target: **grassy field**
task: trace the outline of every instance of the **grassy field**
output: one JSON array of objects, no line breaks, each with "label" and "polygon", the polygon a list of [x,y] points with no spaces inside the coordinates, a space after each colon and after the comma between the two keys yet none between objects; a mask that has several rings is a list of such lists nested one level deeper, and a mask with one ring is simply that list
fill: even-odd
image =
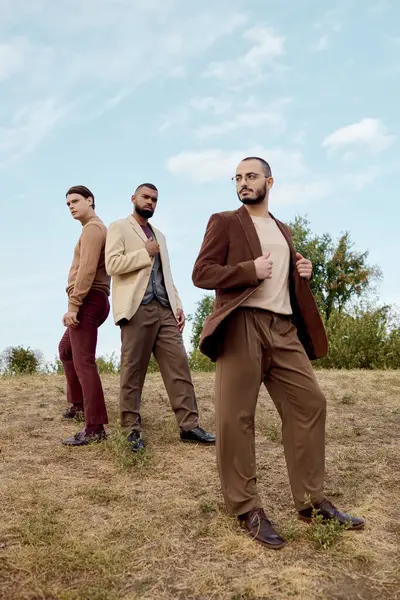
[{"label": "grassy field", "polygon": [[[76,432],[78,427],[59,418],[66,404],[63,377],[0,378],[0,597],[4,600],[132,600],[137,599],[172,600],[281,600],[291,598],[302,600],[395,600],[400,598],[399,511],[400,483],[400,372],[320,372],[316,373],[328,400],[327,461],[326,489],[336,505],[367,518],[367,528],[361,532],[341,532],[336,529],[299,523],[292,503],[283,456],[279,419],[267,394],[262,389],[257,416],[257,452],[259,484],[267,512],[290,544],[279,552],[270,551],[251,541],[224,510],[215,463],[215,449],[186,445],[178,442],[178,431],[159,375],[148,376],[143,397],[143,418],[147,448],[140,458],[129,453],[117,427],[118,377],[103,377],[111,423],[108,442],[84,448],[67,448],[60,445],[60,438]],[[203,425],[213,430],[213,374],[194,375]]]}]

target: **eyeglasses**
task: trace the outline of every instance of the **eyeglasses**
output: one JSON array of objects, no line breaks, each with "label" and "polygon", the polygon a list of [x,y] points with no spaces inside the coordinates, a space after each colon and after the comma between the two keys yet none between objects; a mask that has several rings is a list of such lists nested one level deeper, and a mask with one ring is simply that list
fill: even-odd
[{"label": "eyeglasses", "polygon": [[263,178],[268,179],[269,177],[259,174],[253,173],[249,173],[243,176],[241,175],[237,175],[231,178],[232,182],[236,185],[240,184],[243,182],[241,181],[246,181],[253,182],[260,178]]}]

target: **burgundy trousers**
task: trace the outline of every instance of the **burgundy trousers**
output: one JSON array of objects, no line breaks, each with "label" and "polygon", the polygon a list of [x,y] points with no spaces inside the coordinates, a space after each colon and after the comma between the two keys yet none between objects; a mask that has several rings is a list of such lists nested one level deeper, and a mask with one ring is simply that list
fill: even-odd
[{"label": "burgundy trousers", "polygon": [[96,352],[98,329],[108,317],[110,309],[108,297],[103,291],[91,290],[85,298],[78,314],[79,326],[74,328],[68,326],[59,344],[59,356],[64,368],[67,382],[67,399],[69,403],[83,407],[86,426],[96,426],[108,423],[107,414],[102,386],[96,363]]}]

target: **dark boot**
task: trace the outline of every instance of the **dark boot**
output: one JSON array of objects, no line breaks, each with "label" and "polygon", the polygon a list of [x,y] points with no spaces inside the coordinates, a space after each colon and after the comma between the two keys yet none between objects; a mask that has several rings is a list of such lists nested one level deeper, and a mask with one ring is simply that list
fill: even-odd
[{"label": "dark boot", "polygon": [[313,517],[318,515],[322,515],[324,521],[335,519],[342,525],[351,530],[356,530],[364,528],[365,522],[362,518],[356,517],[338,510],[329,500],[325,499],[320,503],[306,509],[299,511],[299,518],[304,521],[310,523]]},{"label": "dark boot", "polygon": [[91,443],[98,442],[106,439],[106,434],[104,429],[98,431],[92,432],[88,432],[88,434],[85,429],[76,434],[72,437],[62,440],[62,445],[75,446],[85,446]]},{"label": "dark boot", "polygon": [[130,434],[127,439],[130,446],[130,450],[135,453],[144,450],[144,444],[143,439],[142,432],[134,430]]},{"label": "dark boot", "polygon": [[182,442],[189,443],[196,443],[208,445],[214,445],[216,440],[215,435],[209,433],[199,426],[187,431],[180,430],[180,438]]},{"label": "dark boot", "polygon": [[271,549],[277,549],[281,548],[285,545],[285,541],[278,534],[262,508],[256,508],[238,517],[242,525],[247,531],[252,538]]},{"label": "dark boot", "polygon": [[71,404],[70,405],[65,411],[63,414],[63,418],[65,419],[72,420],[72,419],[81,420],[84,418],[83,405]]}]

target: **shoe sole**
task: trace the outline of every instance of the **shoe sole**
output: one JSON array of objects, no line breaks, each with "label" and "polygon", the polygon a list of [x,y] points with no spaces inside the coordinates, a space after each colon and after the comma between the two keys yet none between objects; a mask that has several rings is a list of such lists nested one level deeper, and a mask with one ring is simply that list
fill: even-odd
[{"label": "shoe sole", "polygon": [[87,446],[93,444],[97,444],[107,440],[107,437],[102,437],[102,438],[81,443],[69,443],[64,440],[61,440],[62,445],[72,447],[80,447]]},{"label": "shoe sole", "polygon": [[283,543],[279,545],[271,545],[261,541],[262,540],[255,539],[256,542],[266,548],[270,550],[279,550],[286,546],[288,544],[284,543]]},{"label": "shoe sole", "polygon": [[210,446],[215,445],[215,441],[209,442],[202,441],[196,440],[192,440],[182,439],[181,437],[180,441],[183,443],[188,443],[201,445],[206,446]]},{"label": "shoe sole", "polygon": [[259,544],[265,548],[272,550],[279,550],[286,546],[288,542],[284,542],[278,545],[269,544],[257,538],[254,538],[251,534],[247,534],[247,536],[251,538],[251,539]]},{"label": "shoe sole", "polygon": [[63,415],[62,418],[63,420],[70,421],[76,420],[77,421],[83,421],[85,420],[84,415],[84,413],[81,413],[74,416],[67,416]]},{"label": "shoe sole", "polygon": [[[356,530],[360,530],[364,529],[365,525],[365,523],[362,523],[358,525],[354,525],[350,527],[346,527],[346,530],[351,531]],[[312,522],[313,518],[311,517],[304,517],[299,515],[298,517],[300,521],[301,521],[305,522],[309,524]],[[325,520],[326,523],[329,520]]]}]

